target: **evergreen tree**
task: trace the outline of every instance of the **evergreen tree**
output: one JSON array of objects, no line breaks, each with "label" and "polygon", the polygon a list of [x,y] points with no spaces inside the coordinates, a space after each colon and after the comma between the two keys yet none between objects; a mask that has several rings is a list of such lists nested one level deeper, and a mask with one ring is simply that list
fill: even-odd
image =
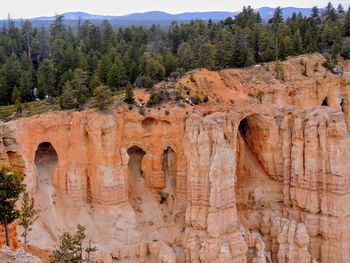
[{"label": "evergreen tree", "polygon": [[93,93],[93,90],[99,86],[103,84],[101,82],[99,76],[97,73],[94,73],[90,79],[89,84],[89,89],[90,93]]},{"label": "evergreen tree", "polygon": [[173,72],[176,71],[177,65],[177,60],[175,56],[174,56],[170,50],[167,50],[167,52],[165,52],[162,58],[164,63],[165,71],[165,75],[168,76]]},{"label": "evergreen tree", "polygon": [[35,208],[34,198],[30,197],[28,193],[24,192],[21,199],[20,214],[18,222],[18,225],[22,226],[24,231],[21,235],[24,239],[24,244],[28,243],[27,242],[27,238],[28,232],[32,231],[31,227],[33,224],[38,218],[38,212]]},{"label": "evergreen tree", "polygon": [[16,107],[16,114],[18,115],[22,114],[23,108],[22,109],[22,104],[20,99],[17,99],[15,103]]},{"label": "evergreen tree", "polygon": [[107,84],[107,81],[110,70],[112,66],[112,62],[111,57],[107,54],[103,56],[98,65],[98,68],[99,78],[103,83]]},{"label": "evergreen tree", "polygon": [[111,106],[113,105],[114,101],[112,93],[106,86],[102,85],[101,85],[94,89],[94,91],[92,101],[92,106],[99,109],[101,111],[103,111],[107,109]]},{"label": "evergreen tree", "polygon": [[16,56],[12,55],[7,59],[7,60],[2,70],[2,88],[0,91],[0,97],[2,104],[8,104],[11,100],[12,91],[15,86],[20,87],[21,66]]},{"label": "evergreen tree", "polygon": [[265,62],[274,60],[275,58],[275,45],[274,36],[272,31],[266,31],[262,33],[259,43],[260,57],[261,61]]},{"label": "evergreen tree", "polygon": [[331,2],[328,2],[328,3],[324,11],[324,15],[328,16],[333,9],[334,11],[334,8]]},{"label": "evergreen tree", "polygon": [[212,44],[208,42],[201,47],[199,55],[199,67],[203,67],[209,69],[209,70],[213,70],[215,66],[216,47]]},{"label": "evergreen tree", "polygon": [[116,40],[116,36],[111,24],[110,23],[110,22],[106,20],[102,22],[101,29],[101,38],[102,48],[102,52],[106,53],[107,52],[114,46],[115,46]]},{"label": "evergreen tree", "polygon": [[126,71],[124,65],[122,61],[119,57],[116,57],[113,64],[108,73],[107,82],[107,84],[111,87],[118,88],[125,84],[126,76]]},{"label": "evergreen tree", "polygon": [[150,58],[148,61],[146,68],[146,72],[147,76],[151,78],[152,80],[157,81],[163,80],[165,76],[165,69],[163,65],[162,65],[160,61],[154,58]]},{"label": "evergreen tree", "polygon": [[345,11],[342,5],[340,3],[337,8],[337,12],[340,14],[346,13],[345,12]]},{"label": "evergreen tree", "polygon": [[346,59],[350,59],[350,39],[346,39],[343,44],[342,46],[341,55],[342,57]]},{"label": "evergreen tree", "polygon": [[23,71],[20,78],[20,84],[19,89],[23,99],[23,101],[31,101],[33,98],[33,78],[32,71]]},{"label": "evergreen tree", "polygon": [[315,6],[312,8],[311,15],[314,19],[315,18],[319,16],[319,8],[316,6]]},{"label": "evergreen tree", "polygon": [[38,72],[38,89],[39,97],[43,98],[46,96],[55,96],[59,95],[59,91],[56,87],[56,70],[54,65],[52,61],[48,59],[45,59],[40,66]]},{"label": "evergreen tree", "polygon": [[73,235],[68,232],[63,233],[59,238],[59,246],[55,249],[52,252],[50,259],[52,263],[61,263],[65,262],[74,263],[80,263],[84,261],[83,254],[84,250],[83,245],[86,235],[85,234],[85,228],[79,224],[76,231]]},{"label": "evergreen tree", "polygon": [[135,100],[134,97],[133,87],[132,86],[130,82],[129,82],[126,87],[125,90],[125,95],[124,102],[125,102],[129,104],[133,104]]},{"label": "evergreen tree", "polygon": [[87,100],[89,93],[88,95],[87,80],[87,73],[81,69],[79,68],[78,68],[74,71],[73,76],[74,76],[71,82],[72,86],[75,91],[77,99],[79,106],[82,106]]},{"label": "evergreen tree", "polygon": [[274,12],[274,15],[273,16],[269,22],[275,24],[279,24],[283,23],[283,19],[282,8],[278,6],[278,8],[277,6]]},{"label": "evergreen tree", "polygon": [[16,209],[16,203],[19,198],[21,193],[24,191],[25,187],[23,183],[24,178],[24,174],[14,171],[8,167],[4,166],[0,168],[0,223],[4,226],[5,230],[6,240],[6,245],[10,247],[10,235],[8,226],[15,220],[20,216],[20,212]]},{"label": "evergreen tree", "polygon": [[275,54],[275,58],[277,61],[280,55],[279,52],[280,46],[279,48],[280,38],[281,23],[283,23],[283,18],[282,11],[281,7],[277,7],[274,12],[274,15],[272,19],[271,18],[272,25],[272,29],[274,33],[274,41],[275,45],[274,46]]},{"label": "evergreen tree", "polygon": [[302,44],[302,40],[300,32],[299,28],[298,31],[297,29],[293,36],[293,54],[297,55],[302,53],[303,46]]},{"label": "evergreen tree", "polygon": [[328,53],[331,49],[334,43],[340,43],[341,41],[341,29],[339,23],[328,20],[324,23],[324,24],[320,30],[320,45],[322,49],[322,51],[327,51]]},{"label": "evergreen tree", "polygon": [[237,27],[235,43],[235,48],[233,56],[233,61],[235,66],[238,67],[246,67],[254,64],[255,62],[253,53],[249,46],[248,37],[247,32],[241,28]]},{"label": "evergreen tree", "polygon": [[60,105],[61,109],[65,110],[68,109],[73,109],[77,107],[78,103],[76,97],[77,91],[73,90],[71,83],[67,81],[64,86],[62,94],[60,98]]},{"label": "evergreen tree", "polygon": [[188,70],[191,66],[193,57],[193,54],[192,49],[190,44],[186,42],[180,44],[179,49],[178,47],[177,53],[179,64],[180,67],[186,69],[184,70]]},{"label": "evergreen tree", "polygon": [[25,47],[25,51],[26,51],[30,60],[32,59],[32,48],[33,34],[33,30],[31,22],[28,20],[26,20],[23,24],[22,28],[23,42],[25,43],[23,43]]},{"label": "evergreen tree", "polygon": [[347,13],[344,20],[343,28],[343,32],[344,36],[350,36],[350,12],[347,12]]},{"label": "evergreen tree", "polygon": [[12,99],[11,99],[14,104],[18,101],[21,101],[21,96],[20,92],[16,86],[13,88],[12,95]]}]

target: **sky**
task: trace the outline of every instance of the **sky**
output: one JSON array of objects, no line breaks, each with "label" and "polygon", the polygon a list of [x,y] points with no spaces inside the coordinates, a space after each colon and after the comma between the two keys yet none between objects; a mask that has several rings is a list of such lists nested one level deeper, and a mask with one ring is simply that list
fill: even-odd
[{"label": "sky", "polygon": [[[238,0],[0,0],[0,18],[5,18],[10,14],[12,18],[30,18],[42,16],[51,16],[67,12],[81,11],[93,14],[106,15],[123,15],[137,12],[154,11],[163,11],[171,13],[176,13],[198,11],[240,11],[244,5],[250,5],[254,8],[265,6],[273,7],[280,6],[285,7],[289,6],[300,7],[311,7],[315,5],[321,7],[326,5],[328,1],[310,0],[268,0],[262,1],[252,0],[248,1]],[[350,5],[350,0],[340,0],[332,2],[335,7],[340,3],[346,8]]]}]

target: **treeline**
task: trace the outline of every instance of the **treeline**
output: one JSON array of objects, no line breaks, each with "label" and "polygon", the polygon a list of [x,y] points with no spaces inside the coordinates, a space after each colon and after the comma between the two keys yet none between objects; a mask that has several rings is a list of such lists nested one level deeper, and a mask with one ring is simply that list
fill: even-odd
[{"label": "treeline", "polygon": [[77,28],[65,27],[62,16],[58,16],[48,31],[43,28],[33,28],[30,21],[25,21],[20,29],[10,19],[0,32],[0,104],[5,105],[16,102],[62,96],[63,91],[75,98],[78,104],[82,105],[98,86],[105,85],[112,90],[124,87],[130,82],[135,86],[150,87],[156,82],[169,77],[176,78],[185,72],[195,68],[204,67],[212,70],[235,67],[245,67],[258,63],[285,59],[291,55],[315,52],[329,53],[334,59],[340,54],[350,58],[350,41],[345,38],[350,36],[350,10],[345,11],[341,4],[335,9],[330,3],[321,13],[315,6],[310,17],[303,17],[300,13],[296,14],[284,21],[281,8],[276,8],[273,18],[268,23],[262,22],[259,14],[250,7],[244,7],[235,19],[231,18],[216,23],[212,21],[194,21],[184,24],[172,23],[169,29],[165,30],[155,25],[149,28],[133,27],[114,29],[109,22],[105,20],[99,27],[87,21],[80,23]]}]

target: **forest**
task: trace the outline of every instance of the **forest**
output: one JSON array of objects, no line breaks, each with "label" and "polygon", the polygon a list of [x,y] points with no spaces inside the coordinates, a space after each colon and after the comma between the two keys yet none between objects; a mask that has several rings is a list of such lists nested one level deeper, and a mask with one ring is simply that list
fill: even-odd
[{"label": "forest", "polygon": [[123,89],[129,82],[135,87],[152,87],[154,83],[170,77],[177,78],[188,71],[197,68],[206,68],[210,70],[218,70],[226,68],[245,67],[264,62],[284,60],[289,56],[317,52],[325,53],[330,64],[335,66],[340,55],[350,59],[350,7],[346,11],[340,4],[336,9],[330,2],[324,10],[314,7],[309,17],[296,14],[285,20],[282,16],[283,8],[276,7],[273,18],[268,21],[262,21],[259,14],[250,6],[246,7],[234,18],[229,17],[219,22],[197,20],[181,24],[174,21],[167,30],[155,25],[148,28],[136,26],[124,28],[113,28],[109,21],[104,21],[100,26],[84,20],[75,28],[63,25],[63,16],[58,15],[49,29],[33,27],[30,21],[25,21],[20,28],[9,18],[0,31],[0,105],[7,105],[18,102],[27,102],[40,99],[59,97],[64,93],[74,95],[80,105],[84,104],[98,86],[102,84],[112,91]]}]

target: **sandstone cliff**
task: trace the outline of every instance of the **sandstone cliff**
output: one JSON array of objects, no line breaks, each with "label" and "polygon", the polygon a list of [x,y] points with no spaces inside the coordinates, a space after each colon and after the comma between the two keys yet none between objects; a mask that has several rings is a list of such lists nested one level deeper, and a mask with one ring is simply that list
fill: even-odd
[{"label": "sandstone cliff", "polygon": [[[0,160],[26,172],[27,187],[41,212],[29,237],[30,243],[44,249],[51,249],[57,242],[57,237],[62,231],[73,230],[78,223],[86,225],[88,238],[100,249],[96,255],[107,263],[114,259],[141,262],[323,262],[350,262],[349,212],[350,164],[349,64],[344,62],[345,75],[336,76],[321,66],[324,58],[317,54],[290,59],[283,63],[285,74],[284,80],[277,80],[273,63],[245,69],[210,72],[203,70],[191,73],[180,80],[177,89],[185,94],[210,98],[203,105],[179,107],[169,103],[141,114],[138,110],[119,106],[112,113],[103,114],[90,110],[79,112],[55,112],[1,124]],[[301,74],[302,63],[309,65],[308,76]],[[261,104],[255,96],[262,91]]]}]

